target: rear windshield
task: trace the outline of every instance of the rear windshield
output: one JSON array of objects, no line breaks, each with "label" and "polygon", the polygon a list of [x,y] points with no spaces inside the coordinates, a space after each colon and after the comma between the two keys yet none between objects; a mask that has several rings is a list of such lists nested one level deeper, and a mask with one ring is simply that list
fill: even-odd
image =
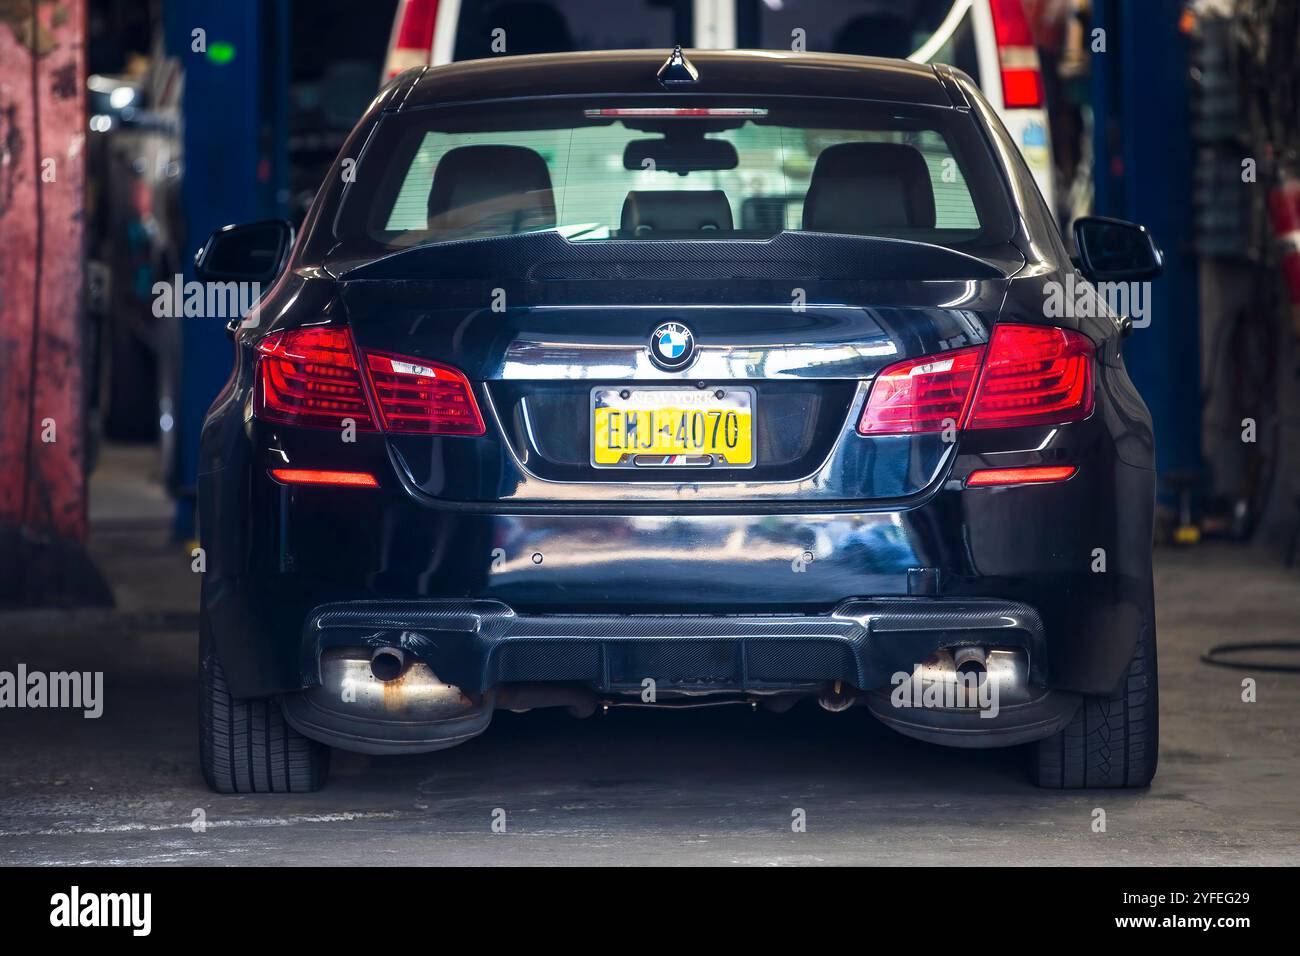
[{"label": "rear windshield", "polygon": [[997,170],[970,115],[955,110],[803,101],[677,106],[656,97],[651,103],[513,104],[492,107],[423,109],[384,118],[345,191],[335,236],[350,248],[400,249],[425,244],[553,230],[572,242],[767,239],[784,230],[898,238],[962,248],[1007,241],[1012,229],[1008,202]]}]

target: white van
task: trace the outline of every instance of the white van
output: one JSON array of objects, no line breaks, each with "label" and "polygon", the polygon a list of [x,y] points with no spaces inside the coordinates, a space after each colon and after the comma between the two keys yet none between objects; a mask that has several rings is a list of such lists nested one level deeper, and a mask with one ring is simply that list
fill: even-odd
[{"label": "white van", "polygon": [[944,62],[960,68],[975,79],[1019,146],[1050,208],[1054,208],[1048,121],[1039,61],[1021,0],[620,0],[616,5],[607,0],[399,0],[385,71],[387,77],[410,67],[500,55],[604,49],[693,47],[703,49],[797,49]]}]

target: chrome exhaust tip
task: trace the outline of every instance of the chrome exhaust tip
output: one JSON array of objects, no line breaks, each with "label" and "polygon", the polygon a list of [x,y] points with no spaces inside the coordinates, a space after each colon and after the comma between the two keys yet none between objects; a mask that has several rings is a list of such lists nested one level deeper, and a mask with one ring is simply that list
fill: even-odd
[{"label": "chrome exhaust tip", "polygon": [[973,679],[977,686],[983,683],[988,677],[988,661],[985,649],[977,646],[965,646],[956,649],[953,655],[953,668],[958,678]]},{"label": "chrome exhaust tip", "polygon": [[371,656],[370,665],[371,673],[376,679],[386,683],[396,680],[401,677],[406,668],[406,659],[404,653],[401,649],[393,647],[382,647],[375,650]]},{"label": "chrome exhaust tip", "polygon": [[855,704],[855,694],[841,682],[837,680],[831,688],[823,692],[818,698],[818,705],[828,712],[837,713],[847,710]]}]

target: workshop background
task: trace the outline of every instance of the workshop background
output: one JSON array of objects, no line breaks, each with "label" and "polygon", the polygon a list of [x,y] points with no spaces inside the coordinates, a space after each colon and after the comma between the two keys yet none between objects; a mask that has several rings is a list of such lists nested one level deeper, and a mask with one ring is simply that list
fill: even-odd
[{"label": "workshop background", "polygon": [[[1107,805],[1129,810],[1127,843],[1091,839],[1086,820],[1098,797],[1034,791],[1019,775],[1013,753],[949,751],[889,735],[864,716],[802,712],[790,717],[627,714],[577,725],[560,716],[505,717],[482,739],[452,753],[401,759],[342,755],[329,793],[272,800],[207,794],[195,764],[193,682],[197,621],[195,467],[202,416],[229,374],[233,350],[219,320],[156,316],[156,282],[192,281],[194,253],[217,226],[271,217],[300,222],[346,134],[389,74],[437,55],[494,55],[437,24],[438,0],[0,0],[0,664],[105,670],[111,704],[96,722],[50,712],[0,712],[0,863],[116,859],[154,862],[319,861],[322,852],[422,852],[422,862],[503,862],[543,850],[556,861],[592,861],[634,851],[642,862],[801,861],[941,862],[945,853],[986,862],[1293,862],[1300,832],[1300,693],[1293,652],[1300,607],[1300,44],[1300,3],[1280,0],[636,0],[626,2],[443,0],[440,13],[532,24],[536,49],[695,42],[700,36],[789,48],[797,27],[808,50],[909,56],[937,32],[991,8],[1004,70],[1031,71],[1029,105],[1044,117],[1018,132],[1064,230],[1080,214],[1112,215],[1146,224],[1167,256],[1145,324],[1124,345],[1128,368],[1155,417],[1160,492],[1156,550],[1164,741],[1160,772],[1150,793],[1107,795]],[[482,820],[504,793],[543,820],[523,848],[496,843]],[[1201,660],[1216,644],[1292,642],[1229,670]],[[791,841],[787,794],[816,793],[824,822]],[[192,808],[234,823],[220,841],[190,841]],[[1244,677],[1257,681],[1257,700],[1242,702]]]}]

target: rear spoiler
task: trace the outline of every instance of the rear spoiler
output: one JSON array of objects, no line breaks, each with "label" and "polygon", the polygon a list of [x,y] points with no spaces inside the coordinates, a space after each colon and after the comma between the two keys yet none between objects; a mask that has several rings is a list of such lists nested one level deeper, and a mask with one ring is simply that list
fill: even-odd
[{"label": "rear spoiler", "polygon": [[767,240],[598,240],[573,243],[552,230],[531,233],[427,244],[379,256],[354,254],[338,246],[324,265],[331,274],[346,280],[479,280],[511,283],[587,280],[773,280],[778,281],[969,280],[1007,278],[1023,265],[1024,259],[1009,243],[991,248],[996,255],[984,258],[939,245],[902,239],[784,231]]}]

